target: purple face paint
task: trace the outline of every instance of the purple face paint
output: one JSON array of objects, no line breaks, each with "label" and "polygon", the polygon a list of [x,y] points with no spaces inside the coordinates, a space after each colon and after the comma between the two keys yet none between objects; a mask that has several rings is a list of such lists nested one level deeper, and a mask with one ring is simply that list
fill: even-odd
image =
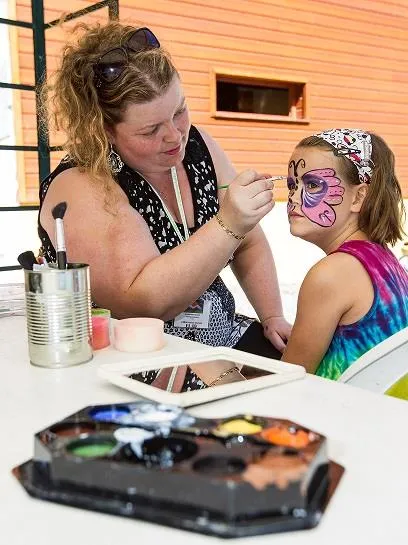
[{"label": "purple face paint", "polygon": [[325,169],[319,169],[306,172],[302,177],[303,184],[301,209],[305,216],[313,222],[321,226],[326,227],[332,226],[337,218],[334,210],[331,205],[337,205],[341,203],[343,199],[344,188],[340,184],[340,179],[336,177],[336,173],[334,169],[329,168]]},{"label": "purple face paint", "polygon": [[333,225],[336,219],[336,215],[332,206],[340,204],[343,200],[344,189],[340,184],[340,180],[336,175],[335,170],[331,168],[311,170],[299,177],[298,170],[299,164],[305,169],[305,162],[303,158],[298,161],[291,161],[288,168],[294,168],[294,178],[289,176],[287,181],[289,192],[287,209],[289,213],[294,210],[295,206],[293,202],[293,197],[300,186],[300,177],[302,181],[301,196],[301,212],[311,221],[323,227],[329,227]]}]

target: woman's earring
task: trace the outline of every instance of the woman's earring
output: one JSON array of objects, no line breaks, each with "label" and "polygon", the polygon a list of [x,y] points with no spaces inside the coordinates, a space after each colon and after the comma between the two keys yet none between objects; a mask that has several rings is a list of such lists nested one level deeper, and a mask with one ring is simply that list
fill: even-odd
[{"label": "woman's earring", "polygon": [[110,151],[108,155],[108,161],[111,171],[115,174],[119,173],[122,169],[124,165],[123,161],[122,161],[120,156],[115,152],[112,146],[112,144],[110,144]]}]

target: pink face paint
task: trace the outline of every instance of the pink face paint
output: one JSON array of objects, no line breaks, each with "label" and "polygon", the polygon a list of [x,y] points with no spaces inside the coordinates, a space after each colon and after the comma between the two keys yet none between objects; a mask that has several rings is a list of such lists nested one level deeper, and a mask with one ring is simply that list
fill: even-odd
[{"label": "pink face paint", "polygon": [[332,206],[340,204],[343,199],[344,188],[340,184],[340,179],[336,177],[336,173],[334,169],[329,168],[307,171],[302,177],[303,184],[302,195],[302,204],[301,209],[305,216],[313,222],[321,226],[326,227],[332,226],[336,219],[336,215]]},{"label": "pink face paint", "polygon": [[295,209],[295,204],[293,200],[294,195],[298,189],[300,184],[299,177],[302,181],[301,196],[301,211],[310,221],[324,227],[329,227],[333,225],[336,219],[336,214],[332,207],[341,203],[343,199],[344,188],[340,184],[340,180],[336,175],[335,170],[331,168],[311,170],[299,176],[298,171],[299,165],[305,169],[305,162],[302,158],[297,161],[290,161],[289,168],[294,168],[294,177],[288,177],[287,183],[289,191],[287,208],[288,214]]}]

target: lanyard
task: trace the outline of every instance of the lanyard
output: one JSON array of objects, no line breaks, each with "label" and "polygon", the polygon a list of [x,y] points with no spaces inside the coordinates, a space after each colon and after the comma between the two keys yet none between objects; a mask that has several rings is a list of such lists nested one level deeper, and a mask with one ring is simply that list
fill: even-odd
[{"label": "lanyard", "polygon": [[184,233],[184,238],[182,235],[174,219],[163,200],[155,188],[151,185],[154,192],[155,192],[161,203],[164,211],[168,219],[181,243],[187,240],[190,236],[181,196],[176,168],[177,167],[171,167],[171,174],[173,186],[175,192],[179,213],[182,220],[183,227]]},{"label": "lanyard", "polygon": [[[189,236],[189,231],[185,214],[180,190],[179,185],[176,167],[171,167],[171,174],[172,180],[177,202],[179,213],[181,217],[185,236],[184,240],[188,240]],[[180,239],[182,243],[184,241]],[[170,221],[170,215],[169,218]]]}]

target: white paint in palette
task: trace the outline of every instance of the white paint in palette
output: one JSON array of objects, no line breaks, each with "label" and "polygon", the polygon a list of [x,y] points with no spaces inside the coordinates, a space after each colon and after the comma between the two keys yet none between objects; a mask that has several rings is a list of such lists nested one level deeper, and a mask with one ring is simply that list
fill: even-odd
[{"label": "white paint in palette", "polygon": [[174,410],[153,410],[146,413],[132,412],[132,415],[135,421],[142,423],[158,423],[158,424],[162,423],[171,422],[180,415],[180,411]]},{"label": "white paint in palette", "polygon": [[142,458],[142,446],[145,441],[150,439],[154,437],[154,433],[143,429],[137,428],[119,428],[114,432],[114,436],[117,441],[124,443],[129,443],[131,448],[138,458]]}]

